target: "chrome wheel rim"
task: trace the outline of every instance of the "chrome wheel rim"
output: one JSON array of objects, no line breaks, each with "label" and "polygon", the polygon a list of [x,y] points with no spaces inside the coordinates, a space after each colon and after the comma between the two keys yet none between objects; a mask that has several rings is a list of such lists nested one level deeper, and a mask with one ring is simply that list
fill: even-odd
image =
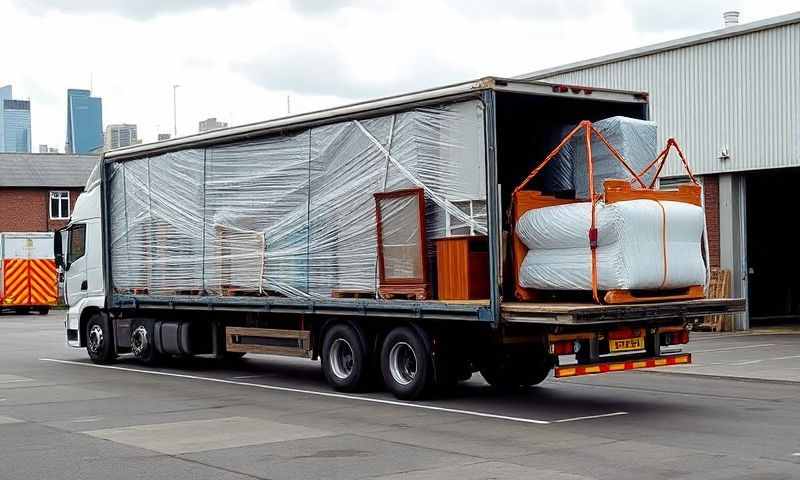
[{"label": "chrome wheel rim", "polygon": [[348,341],[342,338],[337,338],[332,344],[329,355],[329,360],[333,374],[340,379],[346,379],[352,374],[354,367],[354,356],[352,347]]},{"label": "chrome wheel rim", "polygon": [[391,347],[389,355],[389,369],[394,381],[401,385],[408,385],[413,381],[417,373],[417,358],[414,349],[406,342],[397,342]]},{"label": "chrome wheel rim", "polygon": [[91,353],[97,353],[102,349],[103,345],[104,337],[102,327],[96,324],[90,328],[88,333],[87,344],[88,348]]},{"label": "chrome wheel rim", "polygon": [[146,351],[148,347],[149,342],[148,335],[146,328],[142,325],[140,325],[132,332],[131,337],[131,350],[134,355],[138,357],[142,356]]}]

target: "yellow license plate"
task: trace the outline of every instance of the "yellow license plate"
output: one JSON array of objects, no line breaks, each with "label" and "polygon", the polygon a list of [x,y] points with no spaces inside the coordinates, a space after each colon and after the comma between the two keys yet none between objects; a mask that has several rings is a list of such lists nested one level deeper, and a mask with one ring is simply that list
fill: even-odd
[{"label": "yellow license plate", "polygon": [[629,338],[623,339],[615,339],[609,340],[609,352],[615,352],[630,351],[641,350],[645,349],[644,335],[640,337]]}]

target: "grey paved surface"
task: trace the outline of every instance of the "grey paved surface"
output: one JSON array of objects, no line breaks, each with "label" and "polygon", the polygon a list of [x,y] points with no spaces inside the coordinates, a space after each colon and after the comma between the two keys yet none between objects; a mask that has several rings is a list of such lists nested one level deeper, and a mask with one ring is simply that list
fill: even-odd
[{"label": "grey paved surface", "polygon": [[[452,479],[525,478],[548,479],[800,479],[800,443],[800,383],[750,381],[695,375],[632,372],[548,382],[526,393],[498,396],[476,376],[451,396],[410,406],[382,393],[337,397],[324,383],[316,362],[272,357],[251,357],[240,363],[224,365],[205,359],[174,363],[161,369],[149,369],[123,359],[112,368],[91,367],[83,351],[64,346],[61,315],[57,312],[44,317],[0,315],[0,479],[139,479],[296,479],[327,478]],[[800,336],[763,336],[701,338],[692,347],[700,364],[719,367],[757,360],[790,371],[799,366],[795,359],[771,360],[800,354]],[[43,358],[75,363],[58,363]]]}]

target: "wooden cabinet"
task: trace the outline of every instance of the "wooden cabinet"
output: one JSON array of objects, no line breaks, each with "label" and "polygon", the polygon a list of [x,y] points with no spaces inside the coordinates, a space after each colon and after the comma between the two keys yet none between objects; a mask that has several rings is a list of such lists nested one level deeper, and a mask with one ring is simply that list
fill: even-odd
[{"label": "wooden cabinet", "polygon": [[457,236],[441,238],[434,240],[436,248],[437,282],[437,298],[441,300],[460,300],[483,299],[489,298],[489,289],[488,236]]},{"label": "wooden cabinet", "polygon": [[375,193],[379,280],[378,291],[381,298],[404,298],[423,300],[430,298],[430,284],[428,278],[428,263],[426,257],[425,216],[425,202],[423,189],[414,188],[387,192]]}]

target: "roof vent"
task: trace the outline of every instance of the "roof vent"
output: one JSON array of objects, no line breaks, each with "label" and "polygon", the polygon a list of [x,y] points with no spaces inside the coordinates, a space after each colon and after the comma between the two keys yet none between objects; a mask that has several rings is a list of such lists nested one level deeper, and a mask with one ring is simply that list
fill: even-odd
[{"label": "roof vent", "polygon": [[723,13],[724,25],[725,28],[738,25],[739,23],[740,11],[727,11]]}]

